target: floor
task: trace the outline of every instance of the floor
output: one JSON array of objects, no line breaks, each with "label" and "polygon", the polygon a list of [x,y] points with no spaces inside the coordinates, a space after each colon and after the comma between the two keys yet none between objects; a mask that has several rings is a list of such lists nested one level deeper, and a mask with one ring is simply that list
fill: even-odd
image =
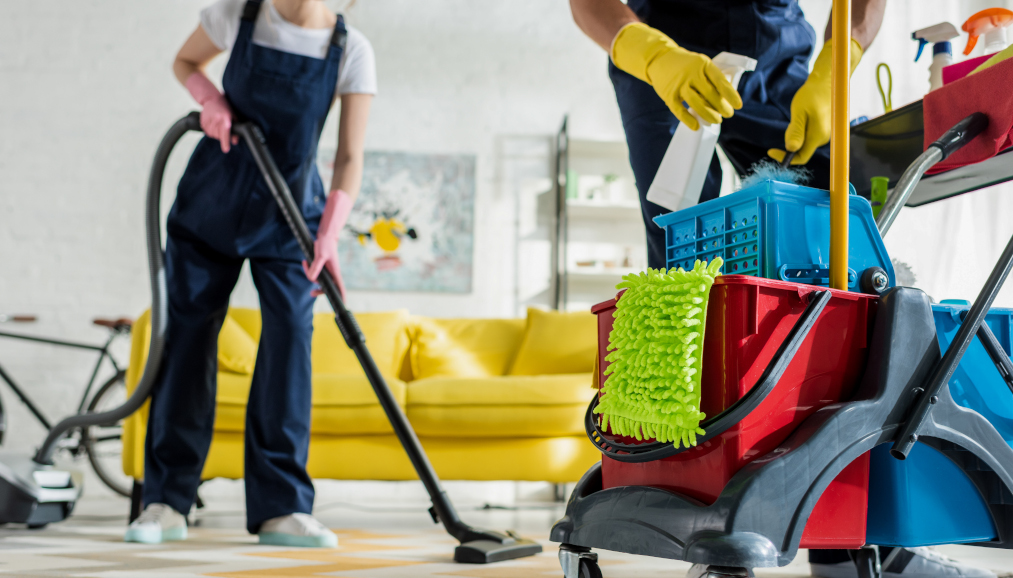
[{"label": "floor", "polygon": [[[87,493],[70,520],[37,531],[11,526],[0,528],[0,575],[27,576],[127,577],[135,576],[180,578],[198,576],[248,578],[332,576],[349,578],[438,577],[508,578],[561,576],[554,545],[547,540],[549,528],[563,510],[553,501],[551,487],[543,484],[475,483],[446,484],[463,518],[471,524],[498,529],[512,528],[543,543],[545,551],[536,557],[488,566],[457,565],[451,560],[455,542],[433,524],[425,510],[428,504],[418,483],[366,483],[318,482],[316,516],[339,534],[338,550],[306,550],[260,546],[244,529],[242,484],[220,480],[202,487],[201,494],[208,506],[197,515],[187,541],[155,546],[123,543],[122,537],[129,503],[98,486],[97,480],[89,480]],[[601,551],[601,567],[606,578],[683,577],[689,564]],[[1013,552],[960,546],[942,548],[945,553],[1000,572],[1013,572]],[[761,578],[783,578],[808,576],[804,552],[790,567],[756,571]]]}]

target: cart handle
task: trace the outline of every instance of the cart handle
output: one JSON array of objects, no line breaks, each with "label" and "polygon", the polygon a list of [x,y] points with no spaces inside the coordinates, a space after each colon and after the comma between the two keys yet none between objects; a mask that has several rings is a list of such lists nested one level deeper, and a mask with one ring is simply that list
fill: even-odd
[{"label": "cart handle", "polygon": [[888,198],[876,221],[880,234],[884,237],[896,218],[900,210],[906,203],[926,171],[961,148],[987,129],[989,120],[985,113],[975,112],[960,121],[931,144],[926,149],[903,173],[892,193]]},{"label": "cart handle", "polygon": [[[724,411],[700,424],[706,433],[697,438],[698,445],[720,435],[741,421],[758,407],[775,387],[830,300],[832,295],[830,290],[818,290],[810,294],[806,307],[778,349],[753,388]],[[666,442],[650,442],[635,444],[628,444],[611,440],[600,428],[594,410],[600,398],[597,393],[589,405],[585,417],[585,429],[588,437],[602,454],[620,462],[639,463],[653,461],[676,455],[691,448]]]},{"label": "cart handle", "polygon": [[[979,327],[976,333],[979,340],[1009,389],[1013,392],[1013,362],[1003,349],[1001,345],[987,324],[984,321]],[[966,319],[966,312],[964,312],[961,317]]]}]

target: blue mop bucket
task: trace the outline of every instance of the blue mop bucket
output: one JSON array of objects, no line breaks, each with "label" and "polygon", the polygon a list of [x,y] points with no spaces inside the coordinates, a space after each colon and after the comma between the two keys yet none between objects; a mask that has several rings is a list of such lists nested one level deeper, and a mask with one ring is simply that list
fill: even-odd
[{"label": "blue mop bucket", "polygon": [[[985,499],[960,468],[940,452],[924,444],[917,444],[907,460],[899,461],[889,455],[890,446],[886,444],[873,449],[871,465],[867,541],[872,544],[910,547],[954,543],[971,543],[993,540],[997,535]],[[956,403],[979,413],[990,421],[1007,443],[1013,443],[1013,396],[979,340],[975,336],[949,382],[950,392]],[[970,308],[967,302],[946,302],[932,306],[940,349],[945,353],[961,325],[961,314]],[[1013,309],[993,308],[984,319],[1007,355],[1011,354],[1011,328],[1013,324]]]}]

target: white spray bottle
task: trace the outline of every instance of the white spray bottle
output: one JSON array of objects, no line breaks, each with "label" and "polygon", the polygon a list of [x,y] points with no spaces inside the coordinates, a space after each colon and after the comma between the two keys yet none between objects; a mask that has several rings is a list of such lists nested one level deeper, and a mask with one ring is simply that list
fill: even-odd
[{"label": "white spray bottle", "polygon": [[917,62],[922,54],[924,48],[928,43],[933,43],[933,56],[930,68],[930,92],[943,86],[942,73],[943,67],[948,66],[953,62],[951,45],[950,40],[959,36],[959,32],[954,25],[948,22],[944,22],[933,26],[915,31],[912,35],[912,39],[919,41],[919,46],[915,61]]},{"label": "white spray bottle", "polygon": [[[716,146],[721,126],[704,121],[691,110],[701,126],[696,132],[683,123],[679,124],[650,187],[646,199],[674,212],[697,204],[705,181]],[[727,52],[723,52],[715,56],[712,60],[736,89],[743,72],[755,70],[756,60],[748,57]]]}]

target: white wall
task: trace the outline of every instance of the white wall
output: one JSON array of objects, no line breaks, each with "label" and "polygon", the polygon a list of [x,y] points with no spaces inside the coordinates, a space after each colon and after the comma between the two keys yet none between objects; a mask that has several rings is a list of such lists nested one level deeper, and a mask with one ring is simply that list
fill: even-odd
[{"label": "white wall", "polygon": [[[7,2],[0,29],[0,312],[28,312],[42,315],[42,322],[28,330],[95,341],[104,334],[88,325],[93,315],[136,315],[149,303],[142,229],[143,197],[151,155],[166,127],[194,106],[169,71],[172,55],[196,24],[198,10],[209,1],[52,0],[45,2]],[[622,138],[604,54],[574,27],[565,1],[361,0],[348,12],[348,22],[364,31],[376,48],[380,87],[367,138],[368,149],[475,154],[478,158],[474,281],[472,294],[351,293],[350,303],[357,311],[403,307],[428,315],[496,316],[514,313],[515,193],[500,170],[501,144],[516,136],[552,134],[568,111],[573,135],[591,138]],[[1013,204],[1002,187],[902,213],[887,242],[893,255],[912,264],[924,287],[936,298],[973,296],[1013,228],[1004,218]],[[912,30],[947,19],[958,25],[971,13],[994,3],[988,1],[892,0],[883,30],[855,75],[853,113],[881,113],[873,77],[876,62],[885,61],[893,66],[895,107],[915,99],[927,89],[927,62],[913,64]],[[72,394],[88,369],[85,357],[0,340],[0,363],[40,395],[46,409],[55,417],[73,408]],[[41,433],[5,390],[1,394],[12,412],[13,444],[33,445]],[[827,0],[802,1],[820,36],[831,3]],[[237,304],[256,305],[253,289],[245,280],[234,297]],[[180,152],[169,177],[178,176],[186,152]],[[335,139],[333,118],[324,139]],[[1013,305],[1009,291],[1000,303]]]},{"label": "white wall", "polygon": [[[89,326],[92,316],[138,315],[149,303],[143,235],[143,198],[152,153],[168,125],[195,106],[169,70],[173,55],[196,24],[199,9],[211,0],[157,1],[63,1],[10,3],[0,24],[0,304],[0,312],[36,312],[42,321],[24,330],[96,341],[105,334]],[[578,135],[619,139],[622,133],[602,51],[575,29],[566,2],[360,0],[348,13],[348,21],[369,36],[376,51],[380,89],[373,108],[367,140],[369,150],[476,154],[478,159],[473,292],[465,295],[352,292],[349,302],[356,311],[404,307],[421,314],[452,316],[508,316],[514,313],[514,263],[515,200],[509,185],[500,186],[498,146],[511,136],[554,134],[565,113],[571,113],[571,130]],[[0,339],[0,363],[40,396],[41,405],[54,417],[73,410],[72,394],[85,377],[89,357]],[[34,444],[42,432],[0,385],[15,431],[8,443]],[[188,151],[179,151],[167,176],[166,211]],[[256,293],[246,278],[235,293],[233,303],[256,306]],[[332,115],[323,139],[336,140],[336,115]]]}]

